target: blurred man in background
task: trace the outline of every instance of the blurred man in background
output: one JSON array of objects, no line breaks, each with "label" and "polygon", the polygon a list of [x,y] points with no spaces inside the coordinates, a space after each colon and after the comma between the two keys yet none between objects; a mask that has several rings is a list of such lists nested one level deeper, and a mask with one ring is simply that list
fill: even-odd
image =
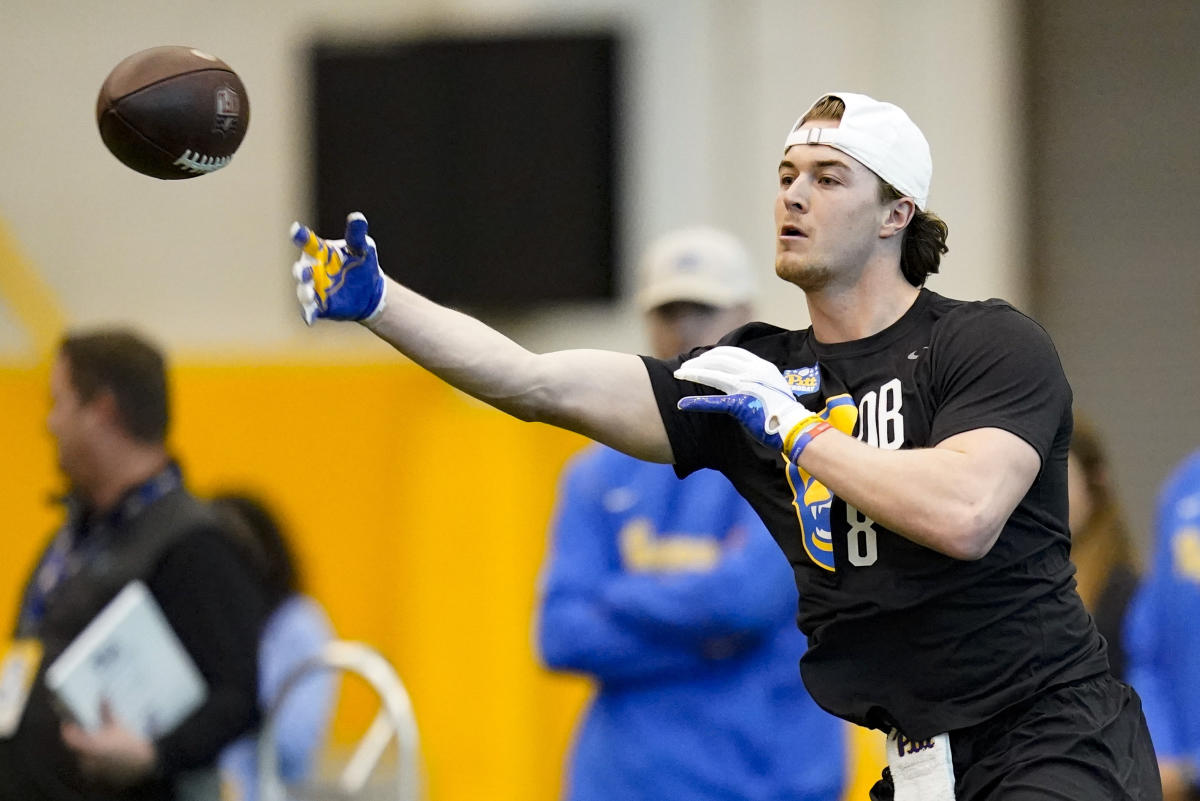
[{"label": "blurred man in background", "polygon": [[[806,644],[795,623],[797,596],[791,572],[756,513],[721,474],[705,470],[680,481],[669,466],[641,461],[597,444],[576,458],[563,477],[550,558],[544,570],[538,638],[542,659],[553,669],[585,673],[596,680],[596,694],[577,733],[563,797],[569,801],[788,799],[795,801],[832,801],[840,796],[843,767],[843,723],[816,707],[795,670]],[[666,359],[713,341],[750,320],[755,284],[745,249],[732,235],[706,227],[671,232],[652,245],[642,265],[639,298],[654,356]]]},{"label": "blurred man in background", "polygon": [[[47,421],[68,486],[65,521],[39,559],[24,591],[15,635],[26,678],[15,682],[29,687],[28,698],[4,715],[15,727],[0,734],[0,799],[15,801],[78,801],[82,799],[218,799],[220,795],[215,763],[219,750],[256,722],[256,647],[267,606],[251,568],[223,531],[217,518],[184,488],[182,471],[167,452],[168,396],[164,359],[156,348],[134,334],[119,329],[70,334],[62,342],[50,374],[51,407]],[[100,728],[89,730],[61,717],[44,679],[46,669],[121,589],[134,580],[143,580],[203,678],[207,691],[205,701],[173,730],[149,737],[134,731],[102,708]]]},{"label": "blurred man in background", "polygon": [[1126,646],[1129,663],[1129,680],[1141,695],[1160,766],[1165,801],[1195,801],[1200,798],[1200,580],[1200,451],[1178,465],[1164,484],[1159,496],[1154,523],[1154,555],[1151,569],[1135,595],[1126,623]]}]

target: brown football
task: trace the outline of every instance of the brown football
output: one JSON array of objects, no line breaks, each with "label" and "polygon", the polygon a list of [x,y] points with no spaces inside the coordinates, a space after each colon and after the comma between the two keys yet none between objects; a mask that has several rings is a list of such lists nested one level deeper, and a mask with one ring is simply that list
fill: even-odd
[{"label": "brown football", "polygon": [[186,46],[159,46],[130,55],[115,66],[100,88],[96,111],[98,128],[105,145],[122,163],[141,173],[161,179],[183,179],[203,175],[225,167],[243,140],[249,121],[249,105],[246,91],[238,75],[223,60]]}]

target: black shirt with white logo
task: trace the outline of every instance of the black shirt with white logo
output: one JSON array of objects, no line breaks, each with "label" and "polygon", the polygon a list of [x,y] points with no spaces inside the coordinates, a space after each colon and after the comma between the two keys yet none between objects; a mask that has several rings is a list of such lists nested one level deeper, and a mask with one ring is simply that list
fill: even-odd
[{"label": "black shirt with white logo", "polygon": [[859,724],[887,730],[894,726],[918,740],[978,723],[1044,689],[1105,671],[1105,647],[1075,590],[1067,524],[1066,459],[1072,426],[1071,391],[1049,335],[1036,323],[1003,301],[954,301],[925,289],[899,321],[869,338],[831,345],[817,342],[810,330],[790,331],[756,322],[729,333],[719,344],[743,347],[780,367],[801,403],[867,444],[888,449],[929,448],[956,434],[988,426],[1008,431],[1030,444],[1041,458],[1041,469],[986,557],[975,561],[959,561],[903,538],[847,504],[779,454],[757,443],[728,415],[680,412],[675,405],[682,396],[714,393],[711,388],[675,379],[672,373],[689,354],[666,361],[644,357],[681,477],[703,467],[721,470],[756,509],[793,566],[800,595],[798,622],[810,645],[800,664],[806,685],[817,702],[836,715]]}]

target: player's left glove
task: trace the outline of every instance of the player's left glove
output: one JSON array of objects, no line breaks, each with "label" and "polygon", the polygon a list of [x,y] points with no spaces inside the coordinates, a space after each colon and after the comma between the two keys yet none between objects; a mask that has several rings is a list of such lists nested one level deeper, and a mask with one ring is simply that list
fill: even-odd
[{"label": "player's left glove", "polygon": [[302,249],[301,257],[293,266],[293,275],[297,283],[297,295],[306,324],[311,325],[319,318],[362,321],[369,324],[380,316],[386,303],[386,282],[379,266],[375,242],[367,233],[367,220],[361,213],[355,212],[347,216],[345,240],[323,240],[299,223],[293,223],[290,234],[293,243]]},{"label": "player's left glove", "polygon": [[683,397],[677,407],[684,411],[717,412],[732,415],[757,441],[781,451],[794,463],[810,440],[828,428],[829,424],[796,400],[787,382],[775,365],[741,348],[726,346],[719,346],[683,363],[673,374],[676,378],[712,386],[727,394]]}]

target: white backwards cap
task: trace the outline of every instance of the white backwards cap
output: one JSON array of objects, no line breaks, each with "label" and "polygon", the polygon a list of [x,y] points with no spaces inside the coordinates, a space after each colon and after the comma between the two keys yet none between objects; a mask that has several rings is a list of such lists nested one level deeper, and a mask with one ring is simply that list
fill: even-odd
[{"label": "white backwards cap", "polygon": [[860,93],[830,92],[822,95],[817,102],[827,97],[836,97],[844,103],[845,109],[837,128],[802,128],[804,115],[796,122],[785,140],[785,150],[794,145],[827,145],[840,150],[860,162],[903,195],[913,198],[918,208],[924,210],[927,203],[932,172],[932,161],[928,143],[921,131],[902,109],[893,104],[879,101]]}]

